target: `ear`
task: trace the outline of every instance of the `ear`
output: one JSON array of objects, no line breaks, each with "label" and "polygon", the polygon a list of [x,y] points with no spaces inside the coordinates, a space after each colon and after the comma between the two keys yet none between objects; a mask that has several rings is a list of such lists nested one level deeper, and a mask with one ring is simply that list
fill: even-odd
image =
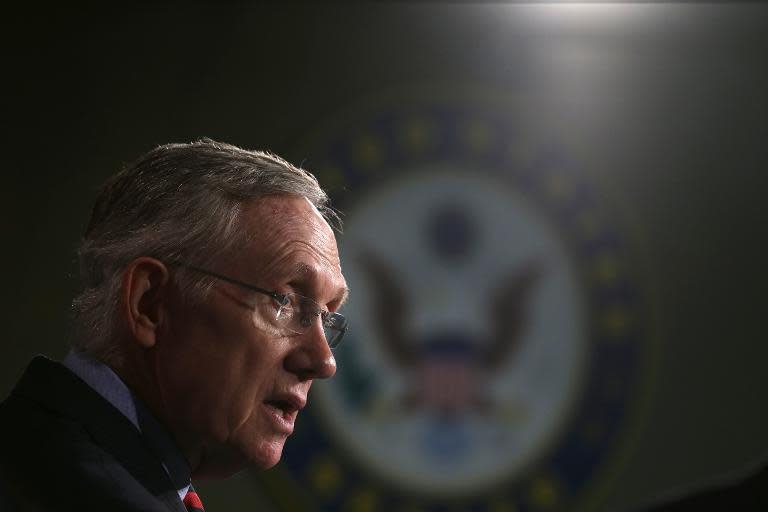
[{"label": "ear", "polygon": [[134,260],[127,265],[123,273],[121,285],[121,312],[134,340],[142,347],[149,348],[155,345],[160,326],[164,318],[164,303],[169,297],[169,273],[167,267],[159,260],[148,257],[142,257]]}]

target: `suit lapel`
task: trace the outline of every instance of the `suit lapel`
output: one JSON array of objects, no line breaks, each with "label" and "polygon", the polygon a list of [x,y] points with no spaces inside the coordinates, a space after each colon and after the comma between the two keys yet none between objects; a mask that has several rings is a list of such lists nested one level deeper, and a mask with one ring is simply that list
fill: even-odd
[{"label": "suit lapel", "polygon": [[39,355],[34,358],[13,391],[17,395],[36,402],[48,409],[82,424],[92,437],[94,442],[111,455],[138,481],[152,494],[165,503],[171,511],[186,511],[176,491],[161,462],[148,446],[138,429],[125,416],[78,377],[62,365]]}]

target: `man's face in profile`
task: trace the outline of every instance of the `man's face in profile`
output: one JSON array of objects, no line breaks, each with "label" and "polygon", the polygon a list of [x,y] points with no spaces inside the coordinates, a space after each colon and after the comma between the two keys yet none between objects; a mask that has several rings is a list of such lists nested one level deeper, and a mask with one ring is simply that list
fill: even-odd
[{"label": "man's face in profile", "polygon": [[[222,281],[215,281],[209,294],[203,301],[193,304],[174,296],[165,312],[169,316],[158,340],[155,366],[164,420],[185,452],[198,456],[196,476],[220,477],[230,475],[250,463],[262,468],[271,467],[279,461],[284,443],[292,431],[297,414],[304,405],[313,379],[331,377],[335,372],[335,362],[318,319],[303,333],[287,336],[270,327],[269,316],[275,314],[278,306],[274,299]],[[332,230],[316,209],[306,199],[287,196],[270,196],[242,206],[241,217],[250,242],[229,261],[209,270],[279,293],[298,293],[314,300],[322,307],[332,312],[339,308],[344,299],[346,287]]]}]

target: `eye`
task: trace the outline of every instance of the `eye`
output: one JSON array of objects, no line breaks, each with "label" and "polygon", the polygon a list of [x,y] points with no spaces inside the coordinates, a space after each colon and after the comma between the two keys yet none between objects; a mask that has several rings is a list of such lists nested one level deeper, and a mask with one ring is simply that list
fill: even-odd
[{"label": "eye", "polygon": [[324,327],[329,327],[333,326],[334,322],[333,321],[334,316],[334,312],[329,310],[330,311],[325,311],[321,313],[321,320]]},{"label": "eye", "polygon": [[275,318],[280,318],[290,314],[292,309],[290,298],[286,295],[282,295],[278,294],[275,296],[273,296],[273,304],[277,313]]}]

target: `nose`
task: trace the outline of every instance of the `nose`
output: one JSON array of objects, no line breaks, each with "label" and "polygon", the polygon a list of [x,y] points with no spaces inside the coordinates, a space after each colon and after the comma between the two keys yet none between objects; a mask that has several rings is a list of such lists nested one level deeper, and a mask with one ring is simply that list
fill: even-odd
[{"label": "nose", "polygon": [[286,358],[285,366],[288,371],[297,375],[301,381],[316,379],[324,379],[332,377],[336,371],[336,362],[319,321],[315,321],[310,328],[296,338],[296,344]]}]

